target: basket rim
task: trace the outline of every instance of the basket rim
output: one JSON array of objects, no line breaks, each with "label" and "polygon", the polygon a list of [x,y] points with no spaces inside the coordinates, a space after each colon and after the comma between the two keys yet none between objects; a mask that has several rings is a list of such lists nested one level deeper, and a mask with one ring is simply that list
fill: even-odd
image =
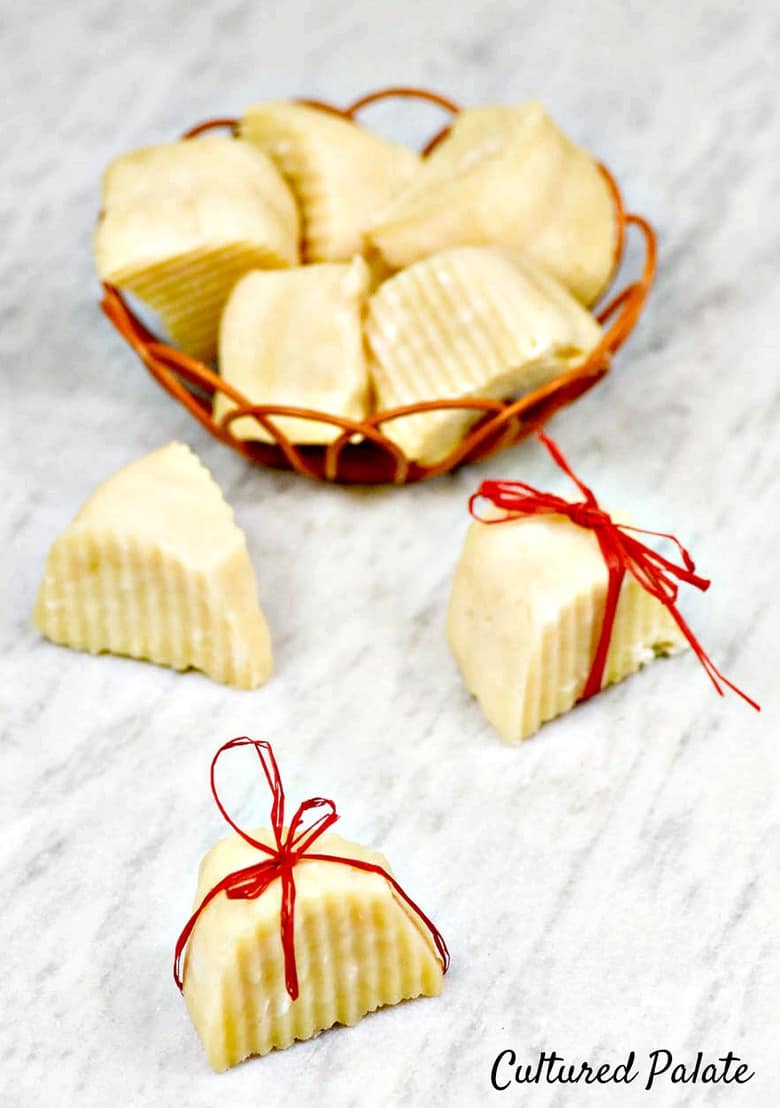
[{"label": "basket rim", "polygon": [[[102,310],[124,339],[133,348],[155,380],[212,435],[252,461],[274,468],[287,468],[310,478],[352,484],[403,484],[434,477],[513,445],[542,426],[557,410],[571,403],[607,375],[613,358],[629,336],[640,317],[655,276],[657,253],[656,234],[646,217],[626,210],[619,185],[605,165],[597,163],[610,189],[616,211],[613,267],[594,317],[605,329],[598,345],[579,364],[514,400],[502,401],[484,397],[441,398],[374,412],[361,421],[296,405],[253,404],[210,367],[157,337],[137,316],[118,287],[103,281]],[[406,458],[401,448],[381,431],[385,423],[414,414],[447,409],[479,410],[484,414],[445,457],[429,466]],[[357,113],[385,99],[400,98],[425,100],[454,117],[462,108],[437,92],[411,86],[392,86],[367,93],[344,108],[319,100],[298,97],[295,102],[329,111],[358,125]],[[340,426],[342,432],[328,444],[304,445],[291,441],[274,420],[287,416]],[[627,231],[635,227],[643,238],[644,258],[640,275],[602,303],[611,291],[625,252]],[[253,417],[272,439],[271,443],[237,438],[230,425],[242,417]],[[191,139],[219,128],[238,132],[236,117],[216,117],[190,127],[181,137]],[[236,405],[216,421],[211,414],[211,397],[221,391]],[[424,157],[444,139],[450,128],[449,120],[421,149]],[[362,450],[365,456],[362,467],[356,455]],[[370,467],[365,447],[373,451]]]}]

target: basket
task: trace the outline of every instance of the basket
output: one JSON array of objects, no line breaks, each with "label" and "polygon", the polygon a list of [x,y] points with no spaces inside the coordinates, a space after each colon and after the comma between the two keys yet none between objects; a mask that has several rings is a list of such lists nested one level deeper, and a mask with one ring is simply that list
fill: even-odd
[{"label": "basket", "polygon": [[[652,284],[656,263],[656,242],[653,228],[643,216],[625,211],[618,185],[606,167],[600,166],[615,201],[616,233],[613,274],[617,273],[623,255],[627,229],[634,227],[641,235],[644,255],[640,277],[618,290],[610,289],[611,297],[594,315],[604,329],[601,342],[582,363],[513,401],[473,398],[439,399],[375,413],[361,422],[330,413],[292,406],[254,404],[220,377],[213,369],[161,340],[145,326],[116,287],[104,283],[101,308],[159,384],[214,436],[256,464],[279,469],[290,469],[306,477],[348,484],[404,484],[435,477],[515,444],[548,421],[557,410],[575,401],[608,373],[613,357],[635,327]],[[385,424],[414,414],[444,409],[468,409],[484,413],[447,457],[428,467],[406,458],[400,448],[382,432]],[[304,99],[298,101],[339,115],[354,122],[363,109],[384,99],[400,97],[428,101],[453,116],[461,110],[453,101],[425,89],[394,87],[367,94],[344,109],[319,101]],[[279,429],[274,417],[287,416],[330,423],[344,432],[328,445],[296,445]],[[234,420],[252,415],[272,438],[273,442],[243,441],[230,431]],[[219,118],[195,126],[183,136],[188,139],[217,128],[237,129],[235,119]],[[220,390],[237,405],[216,422],[212,416],[212,397]],[[425,156],[449,133],[446,125],[422,148]]]}]

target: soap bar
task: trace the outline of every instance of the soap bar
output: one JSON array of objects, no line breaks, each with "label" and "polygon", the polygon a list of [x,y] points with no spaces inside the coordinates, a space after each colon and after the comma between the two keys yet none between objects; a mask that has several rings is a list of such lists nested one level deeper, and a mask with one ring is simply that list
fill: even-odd
[{"label": "soap bar", "polygon": [[[260,1055],[312,1036],[336,1023],[351,1025],[376,1008],[416,997],[438,995],[442,988],[442,967],[427,929],[380,875],[332,862],[303,858],[295,865],[295,909],[294,944],[300,993],[293,1001],[286,990],[284,956],[280,935],[281,881],[274,881],[255,899],[232,899],[220,894],[203,911],[188,943],[184,965],[184,995],[187,1007],[213,1069],[221,1071],[254,1054]],[[258,851],[237,834],[218,841],[201,863],[195,907],[224,876],[258,862]],[[316,842],[316,852],[363,860],[390,870],[383,856],[326,831]],[[274,838],[269,831],[251,832],[252,836],[271,846]]]},{"label": "soap bar", "polygon": [[461,245],[501,245],[521,249],[548,270],[585,304],[593,304],[608,283],[613,268],[616,237],[616,212],[610,190],[596,163],[587,153],[570,141],[538,103],[532,102],[519,105],[470,108],[458,114],[448,135],[420,166],[405,188],[382,210],[368,228],[368,239],[395,269],[441,250]]},{"label": "soap bar", "polygon": [[172,443],[122,468],[98,487],[51,548],[33,615],[36,628],[52,641],[92,653],[109,652],[148,660],[183,670],[193,666],[220,682],[243,688],[256,688],[272,674],[271,635],[258,603],[256,585],[244,537],[215,482],[193,453],[184,444]]},{"label": "soap bar", "polygon": [[420,163],[419,155],[407,147],[381,138],[335,113],[296,103],[276,102],[255,105],[247,109],[240,124],[240,134],[271,156],[290,183],[298,199],[303,218],[303,252],[305,261],[343,261],[362,251],[364,244],[363,232],[370,219],[403,187]]},{"label": "soap bar", "polygon": [[[415,264],[385,281],[370,299],[365,328],[379,411],[424,401],[476,396],[503,400],[524,393],[576,365],[600,341],[601,329],[591,315],[549,274],[522,255],[484,247],[465,247],[442,252]],[[401,417],[382,424],[383,433],[398,444],[408,458],[428,465],[437,462],[457,446],[469,426],[484,413],[470,409],[450,409]]]},{"label": "soap bar", "polygon": [[[287,405],[318,410],[360,421],[368,412],[369,379],[363,347],[362,316],[369,283],[369,268],[358,256],[350,263],[322,263],[285,270],[249,273],[236,285],[225,307],[220,326],[219,363],[221,376],[253,403]],[[339,425],[291,417],[272,417],[275,424],[295,443],[329,443],[343,433]],[[272,437],[253,417],[243,417],[230,424],[230,430],[239,438],[272,441]],[[225,394],[216,393],[213,416],[218,420],[235,406]]]},{"label": "soap bar", "polygon": [[248,269],[284,267],[298,262],[299,217],[293,195],[271,160],[251,144],[225,137],[207,137],[145,148],[120,156],[110,164],[103,178],[103,210],[93,242],[100,279],[132,292],[158,313],[170,337],[195,358],[214,359],[220,312],[233,285]]},{"label": "soap bar", "polygon": [[[475,522],[470,525],[453,583],[448,612],[448,640],[469,690],[476,696],[486,716],[505,741],[514,743],[533,735],[543,723],[569,710],[582,694],[591,666],[604,614],[608,577],[605,562],[593,531],[581,527],[558,515],[527,516],[493,525]],[[626,677],[657,656],[677,653],[687,645],[669,610],[642,588],[631,574],[626,574],[621,590],[602,687]]]}]

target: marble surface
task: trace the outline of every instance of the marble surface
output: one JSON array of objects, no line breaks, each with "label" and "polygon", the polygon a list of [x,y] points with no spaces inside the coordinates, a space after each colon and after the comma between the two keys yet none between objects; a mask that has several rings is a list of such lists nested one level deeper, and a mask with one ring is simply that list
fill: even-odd
[{"label": "marble surface", "polygon": [[[5,1108],[39,1106],[374,1105],[738,1105],[759,1108],[780,1102],[778,909],[777,598],[780,325],[777,72],[780,25],[775,4],[696,3],[412,3],[407,0],[205,3],[32,0],[3,10],[0,347],[5,387],[2,456],[4,618],[0,630],[3,1010],[0,1032],[0,1101]],[[607,502],[632,505],[638,520],[678,532],[716,583],[707,597],[684,597],[684,609],[719,663],[765,704],[759,717],[733,697],[721,702],[691,656],[657,664],[553,724],[520,749],[502,747],[465,691],[446,649],[443,627],[448,587],[466,523],[465,498],[484,475],[516,476],[564,490],[540,448],[526,444],[490,463],[412,490],[346,491],[254,469],[211,440],[158,390],[99,314],[89,243],[103,164],[122,149],[168,137],[204,115],[238,111],[250,99],[305,93],[339,99],[391,82],[424,82],[469,102],[540,97],[571,132],[614,168],[630,202],[660,228],[660,270],[651,306],[609,380],[554,422],[553,433]],[[442,926],[454,958],[442,999],[405,1004],[219,1077],[210,1074],[170,974],[173,942],[190,908],[198,859],[223,829],[207,790],[208,759],[221,741],[244,732],[274,741],[292,798],[331,795],[340,803],[343,833],[387,852],[403,882]],[[39,639],[29,615],[47,547],[95,484],[121,464],[176,437],[191,444],[215,474],[245,527],[276,649],[277,675],[264,689],[249,694],[133,661],[78,655]],[[513,1087],[500,1096],[489,1087],[491,1061],[506,1047],[532,1063],[541,1049],[600,1063],[668,1047],[679,1062],[736,1052],[756,1073],[747,1086]],[[265,818],[265,797],[239,767],[226,773],[240,815],[253,822]],[[409,111],[388,121],[413,133]]]}]

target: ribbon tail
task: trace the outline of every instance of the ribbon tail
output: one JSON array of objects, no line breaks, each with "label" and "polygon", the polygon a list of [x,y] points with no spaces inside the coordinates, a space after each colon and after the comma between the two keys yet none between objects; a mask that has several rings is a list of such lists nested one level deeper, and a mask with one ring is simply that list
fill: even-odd
[{"label": "ribbon tail", "polygon": [[574,472],[555,441],[550,438],[541,429],[537,431],[537,439],[544,445],[556,464],[570,479],[578,488],[585,497],[588,503],[596,505],[596,498],[592,491]]},{"label": "ribbon tail", "polygon": [[280,932],[283,951],[285,971],[285,983],[286,991],[294,1002],[299,996],[299,985],[295,955],[294,934],[294,915],[296,892],[292,869],[289,865],[282,873],[282,898],[280,920]]},{"label": "ribbon tail", "polygon": [[[643,567],[646,573],[646,566],[652,565],[656,573],[670,576],[703,592],[709,589],[712,581],[695,573],[695,566],[687,551],[678,543],[684,557],[684,565],[680,566],[656,550],[633,537],[624,533],[625,530],[640,531],[635,528],[625,528],[621,523],[618,528],[622,535],[623,542],[628,556],[635,564]],[[642,533],[676,541],[673,536],[668,536],[664,533],[644,531]]]},{"label": "ribbon tail", "polygon": [[756,711],[761,711],[760,705],[721,673],[707,654],[680,612],[672,602],[667,602],[666,606],[710,679],[715,689],[720,696],[725,695],[721,684],[728,688],[742,699]]},{"label": "ribbon tail", "polygon": [[381,872],[395,892],[420,919],[427,928],[435,947],[442,966],[442,972],[446,974],[450,964],[450,955],[445,940],[432,921],[405,891],[395,878],[380,868]]},{"label": "ribbon tail", "polygon": [[608,574],[607,590],[600,634],[587,680],[579,701],[587,700],[601,691],[621,589],[626,570],[621,561],[601,533],[596,533],[607,566]]},{"label": "ribbon tail", "polygon": [[[657,531],[641,528],[628,524],[618,524],[618,530],[623,531],[628,531],[638,534],[647,535],[663,539],[675,545],[684,564],[685,571],[700,583],[695,585],[703,591],[709,587],[710,581],[696,575],[696,567],[693,559],[689,552],[676,536],[670,533]],[[665,563],[674,573],[679,573],[679,569],[665,559]],[[653,551],[654,555],[658,557],[657,553]],[[695,583],[692,579],[688,583]]]},{"label": "ribbon tail", "polygon": [[186,947],[192,932],[201,914],[208,905],[225,887],[225,881],[221,881],[218,885],[211,889],[191,916],[185,925],[176,943],[174,956],[173,975],[177,987],[182,993],[184,984],[182,963]]},{"label": "ribbon tail", "polygon": [[435,948],[444,974],[448,971],[450,964],[450,954],[445,940],[433,922],[423,911],[420,907],[406,892],[397,880],[386,870],[382,866],[359,859],[326,854],[310,854],[308,859],[332,862],[370,873],[374,873],[384,878],[398,896],[419,919],[427,929]]}]

